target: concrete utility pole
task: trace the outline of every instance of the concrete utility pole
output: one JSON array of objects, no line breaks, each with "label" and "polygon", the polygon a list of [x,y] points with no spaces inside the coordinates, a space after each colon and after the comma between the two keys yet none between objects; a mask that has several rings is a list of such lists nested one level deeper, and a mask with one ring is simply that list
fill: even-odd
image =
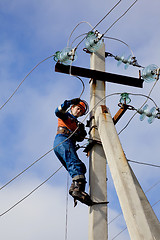
[{"label": "concrete utility pole", "polygon": [[106,166],[106,157],[108,163],[123,213],[131,239],[132,240],[160,240],[160,224],[142,189],[126,159],[122,148],[114,125],[127,109],[127,104],[119,111],[113,122],[109,112],[105,106],[105,100],[101,101],[105,96],[105,81],[127,85],[141,88],[143,85],[143,80],[140,78],[138,79],[105,72],[105,46],[104,45],[95,53],[91,53],[90,69],[76,67],[72,66],[72,67],[57,63],[55,67],[55,71],[91,78],[90,85],[90,108],[91,112],[90,121],[90,137],[94,140],[91,145],[90,156],[89,176],[90,180],[90,193],[92,201],[101,203],[90,207],[89,212],[89,240],[108,240],[107,221],[107,199]]},{"label": "concrete utility pole", "polygon": [[[89,171],[90,193],[92,201],[100,202],[107,202],[107,194],[106,171],[106,159],[102,145],[96,142],[90,152],[90,162]],[[108,240],[107,221],[107,204],[105,203],[104,204],[100,204],[90,207],[89,212],[89,240]],[[90,86],[90,110],[92,110],[90,118],[90,137],[95,140],[100,139],[97,128],[95,126],[95,111],[94,107],[101,99],[105,97],[105,82],[91,79]],[[105,71],[105,48],[104,43],[102,47],[95,53],[91,54],[90,64],[90,68],[96,70]],[[98,104],[105,104],[105,100]]]},{"label": "concrete utility pole", "polygon": [[107,160],[117,193],[121,206],[122,210],[127,226],[131,240],[160,240],[160,224],[142,189],[127,161],[120,142],[111,116],[108,109],[104,106],[99,106],[96,111],[95,116],[96,123],[105,153]]}]

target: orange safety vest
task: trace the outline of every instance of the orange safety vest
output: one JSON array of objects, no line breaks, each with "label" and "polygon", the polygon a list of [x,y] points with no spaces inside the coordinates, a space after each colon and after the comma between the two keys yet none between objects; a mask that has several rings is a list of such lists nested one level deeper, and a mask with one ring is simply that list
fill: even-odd
[{"label": "orange safety vest", "polygon": [[58,118],[58,127],[65,127],[72,131],[72,132],[77,128],[77,124],[75,119],[70,117],[69,117],[65,120],[61,120],[63,119]]}]

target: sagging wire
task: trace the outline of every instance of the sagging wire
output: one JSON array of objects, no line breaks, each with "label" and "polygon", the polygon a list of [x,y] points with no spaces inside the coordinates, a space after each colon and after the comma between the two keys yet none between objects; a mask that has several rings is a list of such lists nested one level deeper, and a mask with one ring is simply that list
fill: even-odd
[{"label": "sagging wire", "polygon": [[48,154],[54,150],[56,148],[66,141],[71,138],[78,129],[78,127],[74,130],[75,131],[71,133],[71,135],[60,143],[58,144],[43,155],[39,158],[26,168],[22,171],[9,181],[0,188],[0,190],[1,190],[11,183],[13,181],[20,176],[35,164],[43,158]]},{"label": "sagging wire", "polygon": [[[83,23],[87,23],[93,30],[94,28],[93,27],[89,22],[85,21],[80,21],[82,22],[78,23],[72,31],[70,35],[67,43],[67,47],[69,47],[69,43],[72,35],[73,33],[79,25]],[[73,43],[73,42],[72,41],[72,43]],[[72,44],[71,45],[72,47]]]},{"label": "sagging wire", "polygon": [[[51,178],[52,178],[53,175],[63,167],[61,166],[57,171],[50,176],[43,182],[39,185],[23,198],[20,200],[7,210],[1,214],[0,213],[0,217],[4,215],[14,208],[15,207],[20,203],[27,198],[34,192],[39,188]],[[29,167],[33,166],[34,163],[39,162],[36,160],[35,162],[28,167],[15,177],[7,183],[6,182],[5,186],[2,186],[1,189],[8,185],[10,183],[23,173],[28,169],[29,169]],[[102,101],[107,97],[115,95],[116,94],[111,94],[107,96],[106,96],[102,99],[96,104],[94,106],[88,113],[84,119],[83,118],[82,123],[84,122],[89,115],[91,111],[93,111],[94,108]],[[46,153],[48,153],[60,145],[64,142],[71,138],[78,129],[78,127],[77,127],[68,138],[63,141],[56,146],[48,152]],[[45,153],[43,156],[46,155]],[[40,157],[39,161],[41,159]]]},{"label": "sagging wire", "polygon": [[[47,155],[51,152],[57,147],[60,145],[58,145],[56,146],[55,147],[51,149],[35,161],[30,165],[27,167],[13,178],[1,187],[0,186],[0,190],[1,190],[13,181],[20,176],[35,164],[38,162]],[[72,75],[71,72],[71,66],[70,68],[70,75],[71,75],[78,78],[81,82],[83,87],[82,90],[81,94],[80,94],[79,98],[81,98],[82,94],[83,94],[85,89],[85,85],[81,78],[77,76]],[[40,63],[42,63],[42,61],[37,65],[36,66],[36,67],[33,67],[35,68],[31,70],[33,71]],[[45,60],[42,60],[44,61],[48,59],[47,57]],[[52,57],[51,55],[49,58]],[[29,75],[31,72],[28,74]],[[16,92],[18,89],[17,87],[17,89]],[[64,142],[60,143],[61,144]],[[21,83],[22,85],[22,82]],[[13,97],[13,94],[12,95]]]},{"label": "sagging wire", "polygon": [[83,35],[87,36],[88,33],[84,33],[78,36],[72,41],[71,46],[72,46],[75,41],[80,37],[85,36]]},{"label": "sagging wire", "polygon": [[[141,106],[139,109],[140,109],[147,103],[148,99],[151,99],[150,96],[154,88],[158,81],[158,78],[153,85],[148,95],[146,100]],[[126,129],[132,120],[136,115],[138,112],[137,112],[133,114],[131,118],[130,118],[128,122],[121,130],[118,134],[119,135]],[[135,95],[137,94],[133,94],[131,95]],[[158,108],[157,104],[156,107]],[[152,101],[154,102],[153,99]]]},{"label": "sagging wire", "polygon": [[60,167],[51,175],[44,181],[34,189],[28,194],[12,206],[4,212],[0,214],[0,218],[1,217],[7,213],[23,201],[27,198],[38,189],[53,177],[62,167],[63,166]]},{"label": "sagging wire", "polygon": [[0,190],[2,190],[4,188],[16,179],[20,176],[35,164],[47,155],[54,150],[52,149],[54,148],[51,149],[39,158],[26,168],[22,171],[9,181],[6,183],[1,187],[0,186]]},{"label": "sagging wire", "polygon": [[39,62],[31,71],[27,74],[17,87],[11,95],[6,101],[0,108],[0,110],[8,103],[15,94],[22,84],[31,73],[42,63],[51,58],[55,56],[53,55],[52,55],[48,57]]},{"label": "sagging wire", "polygon": [[118,41],[122,43],[128,47],[131,52],[132,56],[135,57],[133,52],[130,46],[125,42],[119,39],[112,37],[104,36],[104,38],[112,40]]},{"label": "sagging wire", "polygon": [[[91,31],[95,29],[108,15],[119,5],[122,0],[119,0],[117,4],[115,4],[105,16],[92,28]],[[85,40],[85,36],[77,45],[76,48],[78,48],[78,46]]]},{"label": "sagging wire", "polygon": [[69,75],[75,77],[81,81],[82,85],[82,91],[79,97],[80,99],[82,95],[83,94],[85,89],[85,85],[83,81],[79,76],[75,75],[74,76],[71,72],[72,64],[70,64],[69,73]]},{"label": "sagging wire", "polygon": [[[100,103],[101,102],[105,99],[112,96],[122,94],[120,93],[113,93],[111,94],[110,94],[106,96],[97,102],[93,107],[88,113],[84,119],[83,119],[82,123],[84,122],[91,112],[91,110],[92,112],[94,108],[95,109]],[[1,187],[1,189],[8,185],[8,184],[14,180],[24,172],[28,169],[29,169],[29,167],[33,166],[33,164],[39,161],[42,157],[38,160],[37,160],[32,164],[28,167],[15,177],[13,177],[15,178],[11,180],[6,184],[4,185],[6,186]],[[77,131],[78,127],[77,127],[71,135],[66,139],[62,142],[60,143],[48,152],[47,153],[48,155],[48,153],[61,144],[73,136],[76,131]],[[34,190],[29,194],[26,196],[30,196],[32,192],[36,191]],[[147,99],[151,99],[148,95],[147,97],[146,95]],[[49,180],[51,177],[51,176],[47,179]],[[18,204],[13,205],[15,206]],[[42,156],[45,156],[46,154],[44,155]],[[25,196],[24,200],[26,198]],[[18,201],[21,202],[21,201],[22,200]],[[46,179],[45,182],[47,181]],[[12,210],[12,207],[11,208]]]},{"label": "sagging wire", "polygon": [[[20,203],[27,198],[34,192],[38,189],[49,180],[56,174],[54,173],[56,173],[64,166],[62,166],[57,169],[59,170],[57,170],[51,175],[43,182],[34,189],[28,194],[23,198],[20,200],[7,210],[1,214],[0,213],[0,217],[6,214],[7,213]],[[71,138],[77,130],[79,128],[77,127],[72,133],[70,136],[60,143],[53,148],[52,150],[59,146],[60,145],[64,142]],[[8,182],[7,186],[9,184]]]},{"label": "sagging wire", "polygon": [[[39,158],[26,168],[22,171],[9,181],[0,188],[0,190],[1,190],[17,178],[25,172],[44,157],[51,152],[57,147],[63,143],[63,142],[67,140],[76,132],[78,128],[67,138],[67,139],[60,143],[58,145],[51,149]],[[83,120],[82,123],[84,122],[93,110],[94,109],[105,99],[112,96],[119,95],[122,93],[118,92],[116,93],[114,93],[107,95],[97,102],[98,103],[94,105],[92,109],[91,109]],[[130,95],[141,96],[145,97],[150,100],[154,103],[156,107],[158,107],[154,100],[148,96],[147,96],[143,94],[139,94],[129,93]],[[86,139],[88,139],[87,137]],[[81,94],[82,96],[82,93]]]}]

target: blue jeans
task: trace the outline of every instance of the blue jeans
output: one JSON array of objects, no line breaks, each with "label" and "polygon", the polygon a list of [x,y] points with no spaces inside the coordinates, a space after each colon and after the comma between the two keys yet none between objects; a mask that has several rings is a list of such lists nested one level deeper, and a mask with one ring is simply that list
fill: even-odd
[{"label": "blue jeans", "polygon": [[[72,178],[76,177],[76,176],[80,175],[84,176],[86,172],[86,167],[84,163],[80,160],[76,152],[74,140],[73,142],[71,138],[70,139],[66,139],[68,138],[68,135],[62,134],[57,134],[54,141],[54,147],[55,147],[54,151],[56,155],[60,161],[69,173]],[[60,144],[57,148],[56,146],[59,144]],[[62,141],[67,140],[64,142]]]}]

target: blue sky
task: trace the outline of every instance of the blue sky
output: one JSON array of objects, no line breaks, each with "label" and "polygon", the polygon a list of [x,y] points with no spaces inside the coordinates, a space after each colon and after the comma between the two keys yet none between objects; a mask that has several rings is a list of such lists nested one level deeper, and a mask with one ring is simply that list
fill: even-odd
[{"label": "blue sky", "polygon": [[[118,2],[109,0],[87,1],[82,0],[78,2],[71,0],[67,1],[35,0],[6,0],[0,2],[0,105],[1,107],[28,73],[41,61],[67,46],[67,42],[71,32],[80,21],[87,21],[93,26]],[[56,131],[57,120],[54,114],[55,108],[65,99],[70,99],[79,96],[82,90],[82,83],[74,77],[54,72],[55,62],[51,57],[39,66],[29,75],[13,97],[0,111],[0,185],[2,186],[29,165],[51,149]],[[36,239],[41,240],[45,238],[49,240],[54,239],[60,240],[64,238],[65,234],[66,195],[67,175],[64,169],[61,169],[54,177],[24,201],[1,218],[1,235],[4,240],[15,239],[31,240]],[[151,1],[139,0],[131,10],[107,33],[107,37],[115,37],[127,43],[132,49],[140,64],[146,66],[153,63],[160,66],[160,54],[159,41],[160,35],[158,27],[160,23],[159,12],[160,4],[158,0]],[[138,121],[140,116],[136,115],[124,132],[121,133],[120,138],[124,151],[128,159],[150,163],[159,165],[159,140],[160,122],[157,118],[150,126],[146,119],[142,122]],[[52,152],[16,180],[0,191],[1,198],[0,213],[5,211],[29,193],[55,171],[59,168],[60,164]],[[80,204],[74,209],[72,200],[69,196],[68,217],[68,240],[88,238],[88,208]],[[159,169],[130,163],[142,187],[145,191],[159,181]],[[121,211],[108,168],[108,180],[109,221],[118,215]],[[122,0],[120,4],[97,28],[102,34],[134,1]],[[107,83],[106,95],[117,92],[126,92],[148,94],[153,85],[145,83],[143,89],[139,89],[115,84]],[[138,77],[138,68],[130,66],[126,72],[122,64],[118,69],[117,62],[109,57],[106,61],[106,71],[129,76]],[[105,39],[105,47],[107,51],[117,55],[125,54],[126,58],[130,54],[130,50],[123,44],[117,41]],[[124,228],[125,224],[122,215],[109,225],[109,240],[110,240]],[[89,68],[89,56],[82,51],[84,44],[82,43],[77,50],[78,58],[74,65]],[[114,117],[118,108],[119,95],[107,99],[106,103]],[[152,206],[159,199],[160,184],[146,194]],[[71,42],[78,36],[89,31],[90,25],[83,23],[75,31],[72,36]],[[126,124],[134,112],[128,111],[116,126],[118,133]],[[146,99],[142,97],[130,96],[132,100],[131,104],[136,108],[140,107]],[[152,93],[151,97],[160,105],[159,89],[160,85],[158,81]],[[89,79],[82,79],[85,83],[85,91],[82,97],[89,102]],[[127,230],[115,239],[119,240],[129,240]],[[159,208],[159,203],[153,208],[160,221]],[[88,158],[80,151],[80,155],[88,167]],[[149,108],[153,108],[153,103],[148,101]]]}]

